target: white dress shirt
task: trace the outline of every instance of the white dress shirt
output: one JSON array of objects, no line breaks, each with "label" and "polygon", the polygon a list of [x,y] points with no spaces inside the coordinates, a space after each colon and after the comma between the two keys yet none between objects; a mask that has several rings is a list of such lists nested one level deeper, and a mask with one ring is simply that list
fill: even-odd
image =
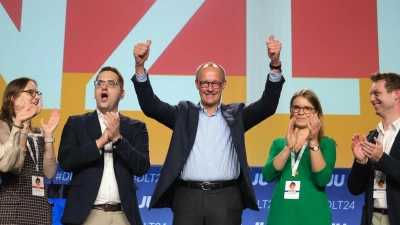
[{"label": "white dress shirt", "polygon": [[[103,148],[105,150],[112,150],[109,152],[104,152],[104,169],[102,178],[99,190],[94,205],[105,204],[114,204],[121,203],[120,198],[119,192],[114,170],[113,161],[112,142],[108,142]],[[105,120],[103,115],[97,108],[97,112],[101,128],[103,134],[106,128],[103,121]]]}]

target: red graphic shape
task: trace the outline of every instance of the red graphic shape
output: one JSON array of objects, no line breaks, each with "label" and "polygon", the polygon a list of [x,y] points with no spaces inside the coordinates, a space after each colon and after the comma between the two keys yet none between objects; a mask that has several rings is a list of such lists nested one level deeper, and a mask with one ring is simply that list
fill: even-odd
[{"label": "red graphic shape", "polygon": [[[67,1],[67,10],[64,58],[63,72],[70,73],[89,73],[96,72],[128,34],[156,0],[122,0],[118,1],[100,0],[81,0],[79,1]],[[134,60],[132,56],[132,67]],[[110,65],[114,67],[119,65]]]},{"label": "red graphic shape", "polygon": [[0,2],[3,6],[5,10],[8,14],[11,19],[18,30],[19,31],[20,31],[21,25],[22,7],[22,0],[0,0]]},{"label": "red graphic shape", "polygon": [[[148,72],[154,74],[193,75],[194,75],[197,67],[204,62],[212,61],[221,64],[225,69],[228,76],[245,76],[246,72],[246,1],[234,1],[226,0],[222,1],[206,0],[181,31],[157,60]],[[266,48],[265,43],[260,43],[260,48]],[[265,59],[267,64],[269,59]]]},{"label": "red graphic shape", "polygon": [[326,0],[322,1],[308,0],[296,1],[298,0],[292,0],[292,29],[293,77],[312,77],[335,78],[366,78],[372,73],[379,70],[378,45],[377,14],[377,5],[376,1],[355,0],[350,1],[342,0]]}]

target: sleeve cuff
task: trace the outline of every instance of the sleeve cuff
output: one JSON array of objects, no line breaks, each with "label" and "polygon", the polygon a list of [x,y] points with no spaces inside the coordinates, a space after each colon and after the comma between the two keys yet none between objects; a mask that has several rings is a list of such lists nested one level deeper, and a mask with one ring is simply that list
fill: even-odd
[{"label": "sleeve cuff", "polygon": [[365,165],[368,163],[368,158],[367,158],[365,163],[360,162],[355,159],[356,162],[360,164]]},{"label": "sleeve cuff", "polygon": [[56,156],[54,156],[50,158],[44,158],[43,165],[48,166],[52,166],[56,165]]},{"label": "sleeve cuff", "polygon": [[273,82],[277,82],[281,81],[282,77],[282,74],[280,73],[276,73],[271,70],[270,69],[269,76],[269,81]]},{"label": "sleeve cuff", "polygon": [[136,74],[134,75],[137,81],[139,82],[143,82],[147,81],[147,70],[145,69],[144,71],[146,72],[143,74]]}]

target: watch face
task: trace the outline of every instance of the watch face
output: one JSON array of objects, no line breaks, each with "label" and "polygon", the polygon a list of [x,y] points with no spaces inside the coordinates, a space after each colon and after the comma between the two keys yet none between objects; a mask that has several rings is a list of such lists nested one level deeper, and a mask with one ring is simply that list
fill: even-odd
[{"label": "watch face", "polygon": [[312,146],[312,150],[316,151],[320,148],[318,146],[314,146],[313,148]]}]

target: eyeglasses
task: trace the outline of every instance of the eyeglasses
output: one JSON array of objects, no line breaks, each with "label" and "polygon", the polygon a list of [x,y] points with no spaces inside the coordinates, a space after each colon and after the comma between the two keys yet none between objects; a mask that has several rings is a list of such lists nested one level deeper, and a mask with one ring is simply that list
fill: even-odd
[{"label": "eyeglasses", "polygon": [[212,87],[217,89],[218,87],[219,89],[222,84],[222,82],[215,81],[211,82],[205,81],[197,81],[200,86],[200,87],[204,88],[208,88],[211,83],[211,85]]},{"label": "eyeglasses", "polygon": [[291,112],[296,113],[300,112],[301,108],[305,114],[308,114],[312,112],[313,109],[314,111],[314,108],[312,107],[307,106],[303,107],[301,107],[297,105],[292,105],[291,107],[290,105]]},{"label": "eyeglasses", "polygon": [[24,90],[20,92],[24,92],[28,93],[33,97],[37,96],[36,95],[36,93],[39,97],[40,99],[42,96],[42,92],[33,90],[34,89],[30,89],[28,90]]},{"label": "eyeglasses", "polygon": [[93,82],[95,83],[94,84],[96,88],[104,87],[102,86],[105,84],[107,84],[108,87],[113,88],[114,88],[118,85],[119,87],[120,83],[119,85],[118,81],[110,80],[97,80]]}]

